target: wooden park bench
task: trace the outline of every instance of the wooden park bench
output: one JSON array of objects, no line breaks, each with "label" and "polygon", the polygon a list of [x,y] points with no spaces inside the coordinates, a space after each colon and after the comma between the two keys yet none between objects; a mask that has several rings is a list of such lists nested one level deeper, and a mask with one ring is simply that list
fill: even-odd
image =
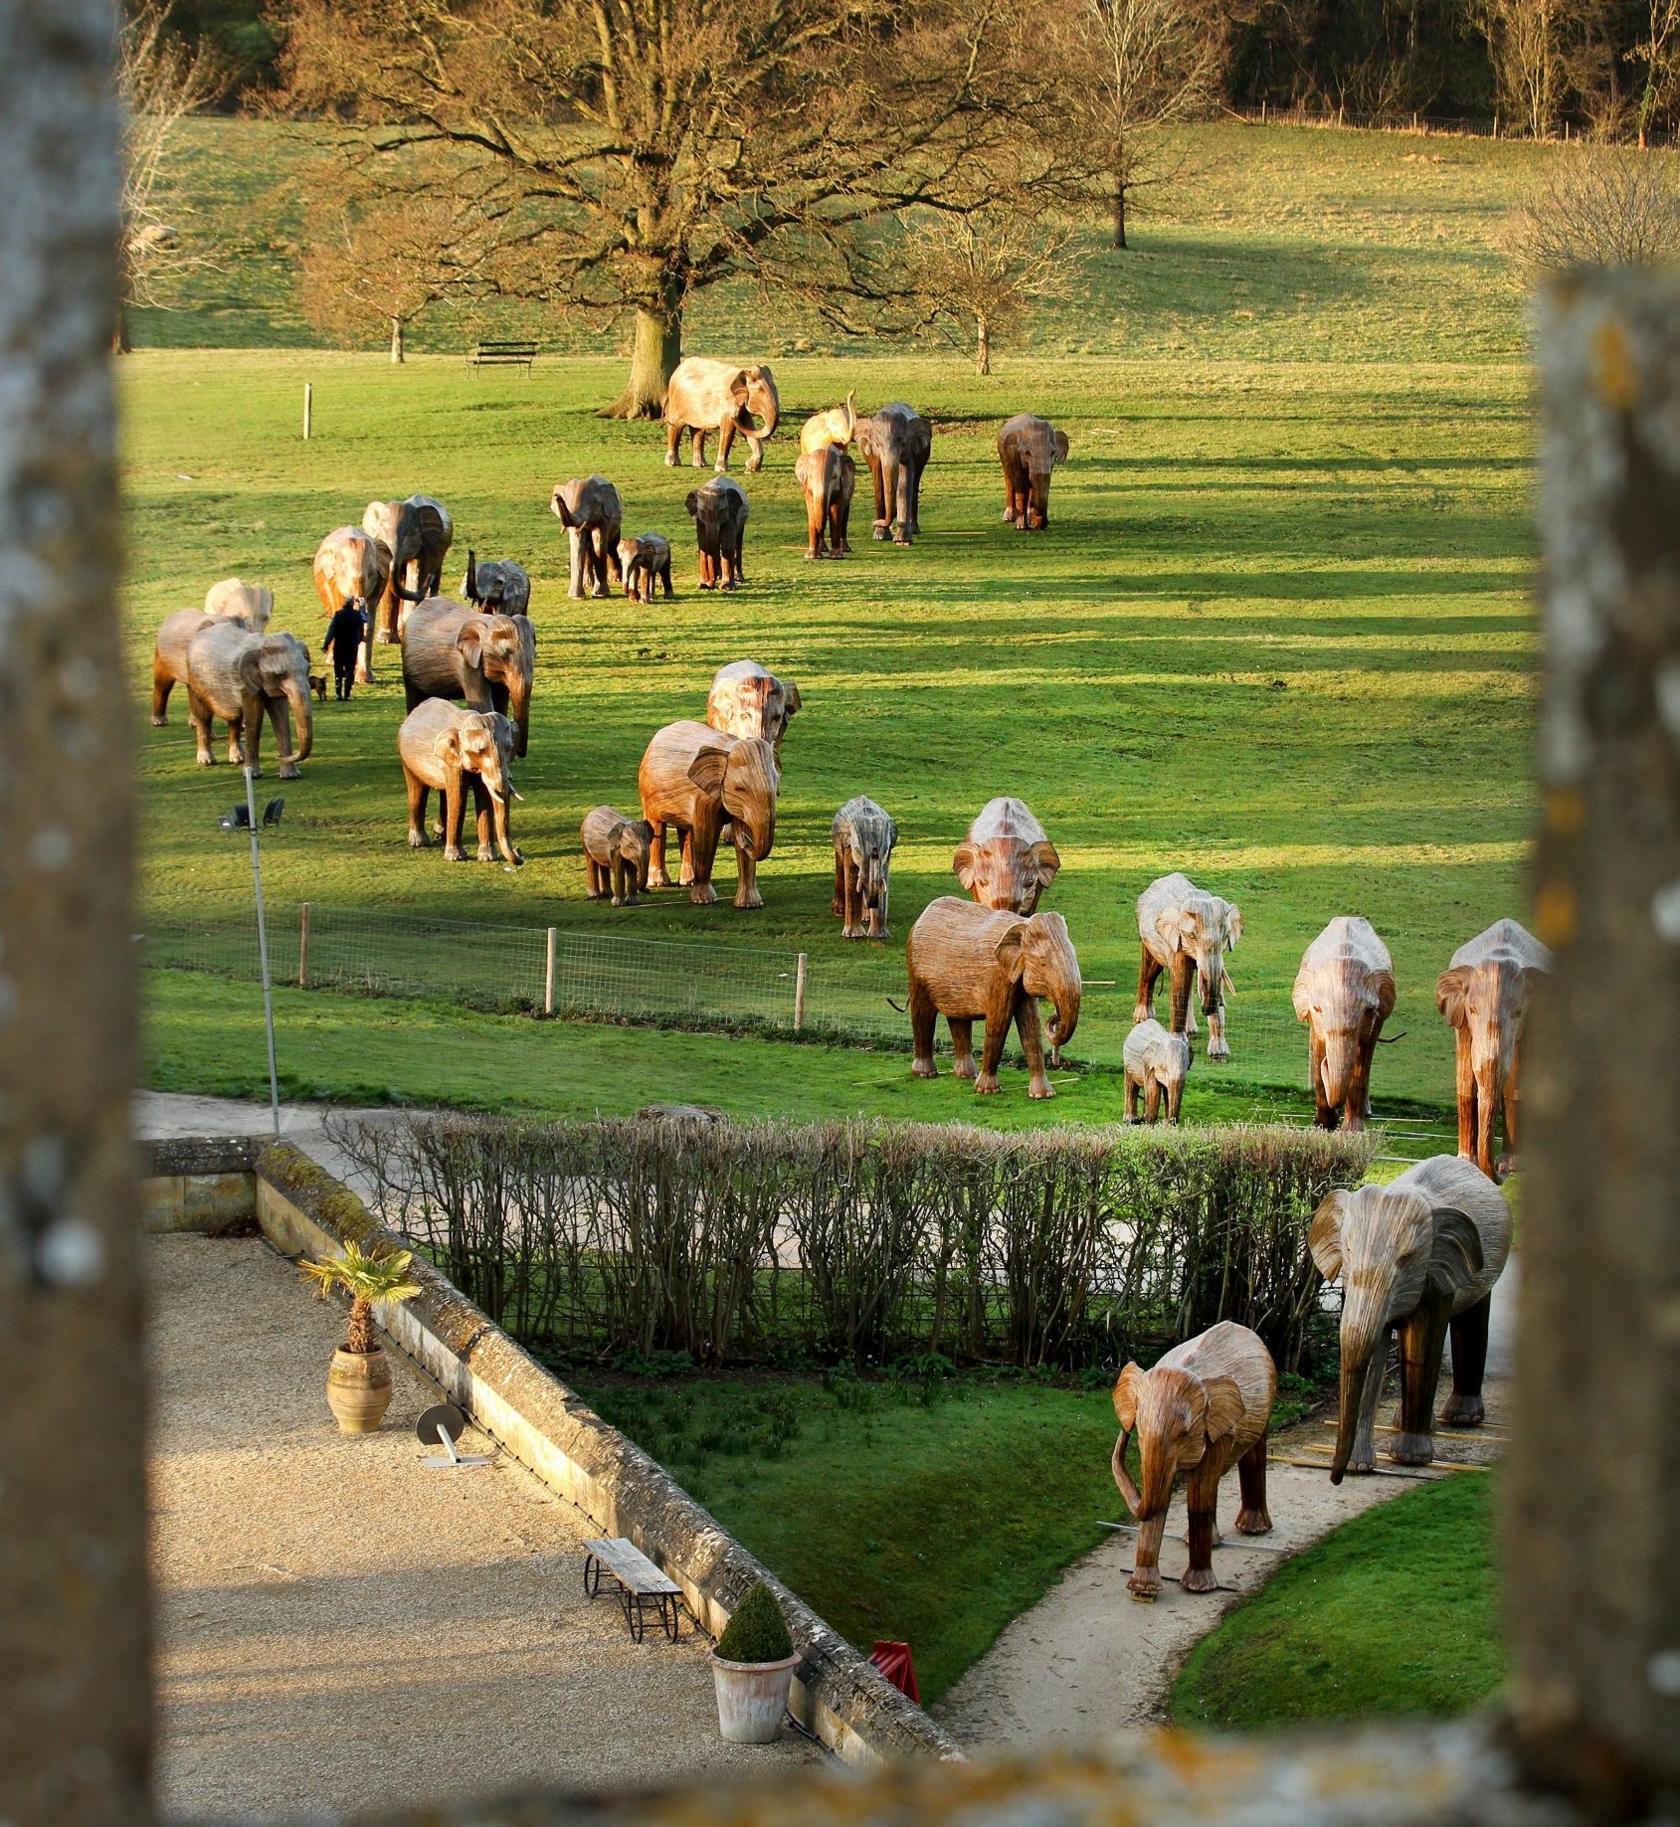
[{"label": "wooden park bench", "polygon": [[490,365],[522,365],[528,380],[532,365],[538,353],[538,344],[534,341],[487,341],[476,344],[465,357],[468,368]]},{"label": "wooden park bench", "polygon": [[675,1643],[679,1634],[681,1589],[629,1540],[621,1538],[604,1538],[585,1541],[584,1591],[592,1600],[600,1590],[603,1570],[617,1582],[617,1593],[632,1639],[642,1642],[646,1623],[645,1607],[652,1605],[667,1636]]}]

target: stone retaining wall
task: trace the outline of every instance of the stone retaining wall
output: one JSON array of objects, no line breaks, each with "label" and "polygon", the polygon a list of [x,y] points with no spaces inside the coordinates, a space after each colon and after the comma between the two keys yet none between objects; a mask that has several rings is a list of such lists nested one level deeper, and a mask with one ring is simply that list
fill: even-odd
[{"label": "stone retaining wall", "polygon": [[[576,1504],[604,1533],[630,1538],[682,1586],[692,1614],[715,1638],[748,1588],[761,1579],[777,1594],[801,1658],[790,1703],[794,1716],[842,1759],[862,1765],[903,1758],[955,1759],[962,1755],[950,1737],[736,1541],[650,1457],[602,1419],[574,1392],[536,1362],[435,1270],[417,1258],[414,1272],[423,1294],[387,1316],[390,1334],[484,1430],[556,1492]],[[215,1231],[254,1217],[266,1237],[286,1255],[334,1252],[343,1242],[385,1235],[357,1196],[293,1145],[244,1139],[195,1138],[144,1144],[144,1222],[151,1231]]]}]

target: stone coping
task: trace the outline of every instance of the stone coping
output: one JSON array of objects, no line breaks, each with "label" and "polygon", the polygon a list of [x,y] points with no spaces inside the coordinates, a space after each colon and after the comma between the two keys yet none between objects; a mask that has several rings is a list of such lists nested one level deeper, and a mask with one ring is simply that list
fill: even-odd
[{"label": "stone coping", "polygon": [[[762,1565],[656,1463],[519,1346],[428,1263],[417,1257],[413,1269],[422,1295],[383,1317],[389,1333],[488,1434],[606,1533],[630,1538],[680,1585],[693,1615],[715,1640],[749,1587],[761,1579],[778,1597],[800,1658],[789,1706],[796,1719],[844,1761],[864,1766],[909,1758],[959,1760],[963,1753],[947,1733]],[[149,1230],[220,1230],[254,1220],[268,1240],[288,1256],[336,1251],[345,1241],[389,1237],[355,1193],[289,1142],[208,1137],[142,1142],[143,1218]]]}]

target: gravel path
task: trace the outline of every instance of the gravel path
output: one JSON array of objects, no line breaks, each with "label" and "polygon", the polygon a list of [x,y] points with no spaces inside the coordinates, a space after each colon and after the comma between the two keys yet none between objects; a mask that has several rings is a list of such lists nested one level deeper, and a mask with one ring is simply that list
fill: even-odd
[{"label": "gravel path", "polygon": [[[152,1558],[157,1606],[156,1676],[161,1713],[156,1792],[163,1813],[202,1819],[405,1806],[538,1784],[574,1789],[764,1774],[820,1755],[788,1730],[774,1748],[727,1747],[719,1740],[704,1637],[631,1644],[616,1605],[581,1594],[581,1541],[596,1529],[510,1459],[460,1473],[423,1469],[411,1425],[436,1394],[406,1359],[395,1359],[396,1396],[382,1432],[362,1439],[339,1436],[323,1401],[324,1368],[342,1331],[341,1310],[312,1299],[289,1264],[261,1242],[182,1235],[147,1239],[152,1390]],[[461,1450],[493,1453],[494,1445],[469,1431]]]}]

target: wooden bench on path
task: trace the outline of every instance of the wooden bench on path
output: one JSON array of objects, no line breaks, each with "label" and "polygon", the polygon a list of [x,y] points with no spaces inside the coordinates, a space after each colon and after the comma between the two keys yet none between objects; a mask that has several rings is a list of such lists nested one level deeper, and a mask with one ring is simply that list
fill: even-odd
[{"label": "wooden bench on path", "polygon": [[592,1600],[600,1590],[603,1570],[616,1580],[619,1600],[633,1640],[642,1642],[645,1629],[645,1607],[651,1603],[667,1636],[675,1643],[679,1635],[681,1587],[668,1578],[635,1544],[623,1538],[604,1538],[585,1541],[584,1591]]},{"label": "wooden bench on path", "polygon": [[477,343],[466,355],[466,364],[471,369],[488,365],[522,365],[528,380],[532,365],[539,351],[536,341],[491,341]]}]

